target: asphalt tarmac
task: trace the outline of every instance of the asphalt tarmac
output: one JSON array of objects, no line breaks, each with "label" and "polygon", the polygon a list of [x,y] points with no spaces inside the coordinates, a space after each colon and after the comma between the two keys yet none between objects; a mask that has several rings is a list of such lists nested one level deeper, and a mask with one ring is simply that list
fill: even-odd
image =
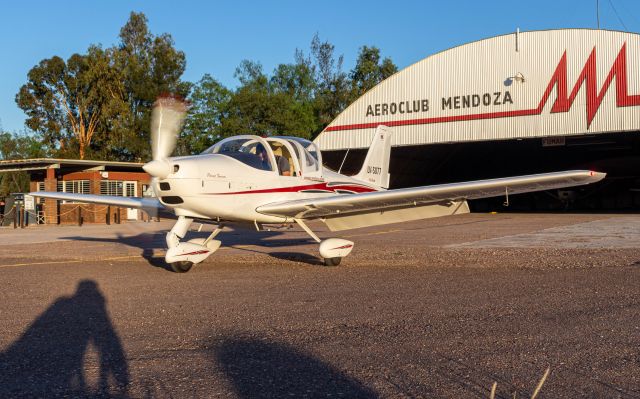
[{"label": "asphalt tarmac", "polygon": [[[260,232],[239,229],[222,232],[223,248],[186,274],[172,273],[163,263],[164,234],[171,222],[131,223],[111,226],[0,228],[0,397],[130,397],[311,398],[488,397],[495,381],[499,398],[530,398],[547,368],[551,370],[537,398],[640,398],[640,215],[512,214],[471,214],[332,234],[316,225],[321,237],[340,236],[357,242],[353,253],[338,267],[322,267],[316,244],[297,228]],[[212,226],[204,226],[196,235],[206,235]]]}]

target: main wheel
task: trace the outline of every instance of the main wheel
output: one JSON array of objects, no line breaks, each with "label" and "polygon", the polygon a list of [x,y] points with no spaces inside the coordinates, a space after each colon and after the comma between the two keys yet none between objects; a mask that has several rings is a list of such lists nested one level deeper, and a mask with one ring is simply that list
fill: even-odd
[{"label": "main wheel", "polygon": [[193,262],[187,261],[181,261],[177,262],[174,262],[170,264],[173,271],[177,273],[184,273],[189,271],[193,265]]},{"label": "main wheel", "polygon": [[342,258],[340,257],[335,257],[331,258],[324,258],[324,265],[327,266],[338,266],[340,263]]}]

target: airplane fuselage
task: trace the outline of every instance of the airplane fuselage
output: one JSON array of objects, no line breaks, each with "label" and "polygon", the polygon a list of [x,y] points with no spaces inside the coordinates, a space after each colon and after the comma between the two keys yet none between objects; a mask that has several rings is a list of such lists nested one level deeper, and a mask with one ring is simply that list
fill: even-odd
[{"label": "airplane fuselage", "polygon": [[284,176],[279,174],[277,170],[262,170],[252,167],[224,154],[204,154],[193,156],[168,158],[173,172],[163,179],[154,179],[153,189],[160,200],[167,207],[174,208],[178,216],[194,217],[242,222],[269,223],[280,223],[291,222],[287,218],[265,215],[255,211],[259,206],[277,202],[375,191],[379,190],[360,181],[324,168],[314,176],[304,176],[304,173],[296,173],[296,176]]}]

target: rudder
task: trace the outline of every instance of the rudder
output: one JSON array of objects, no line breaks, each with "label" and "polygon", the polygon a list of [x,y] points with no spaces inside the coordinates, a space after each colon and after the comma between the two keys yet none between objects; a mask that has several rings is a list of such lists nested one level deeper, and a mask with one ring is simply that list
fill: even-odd
[{"label": "rudder", "polygon": [[378,125],[375,134],[368,151],[362,169],[353,178],[375,185],[382,188],[388,188],[390,179],[389,168],[392,130],[388,127],[383,125]]}]

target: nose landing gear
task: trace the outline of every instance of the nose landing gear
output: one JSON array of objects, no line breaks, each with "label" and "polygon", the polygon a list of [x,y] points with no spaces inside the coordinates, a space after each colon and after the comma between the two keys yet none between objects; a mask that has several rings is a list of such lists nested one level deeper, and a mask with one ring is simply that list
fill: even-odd
[{"label": "nose landing gear", "polygon": [[196,238],[183,243],[179,240],[184,238],[193,219],[181,216],[171,230],[167,234],[166,241],[169,248],[165,256],[166,263],[170,264],[173,272],[182,273],[189,271],[194,264],[200,263],[220,248],[221,241],[213,239],[222,231],[222,226],[215,229],[207,239]]}]

